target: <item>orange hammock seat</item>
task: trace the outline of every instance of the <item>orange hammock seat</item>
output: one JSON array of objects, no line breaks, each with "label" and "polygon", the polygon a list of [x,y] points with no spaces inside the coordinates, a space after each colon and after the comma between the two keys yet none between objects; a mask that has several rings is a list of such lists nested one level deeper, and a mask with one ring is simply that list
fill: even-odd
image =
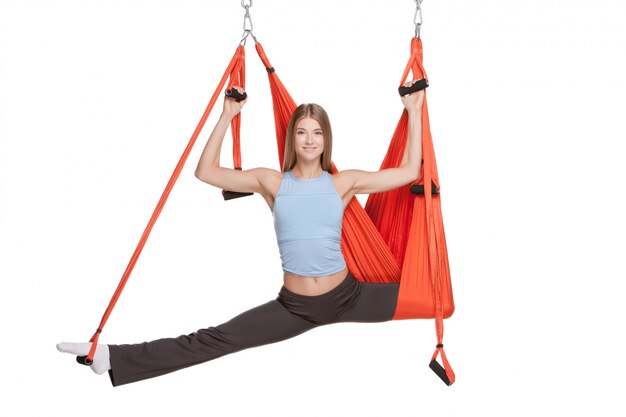
[{"label": "orange hammock seat", "polygon": [[[448,386],[455,382],[455,376],[443,350],[443,319],[453,315],[454,306],[440,200],[438,175],[429,123],[426,97],[422,110],[422,144],[423,163],[420,181],[391,191],[370,195],[364,209],[355,197],[344,212],[341,247],[350,271],[361,281],[380,283],[400,282],[400,290],[396,309],[393,319],[436,319],[437,346],[430,363],[431,368]],[[96,331],[90,340],[93,344],[88,356],[77,359],[82,363],[91,364],[99,336],[129,277],[156,221],[214,105],[226,86],[227,96],[235,85],[245,87],[245,47],[240,44],[209,102],[154,211]],[[256,50],[268,73],[274,112],[279,163],[282,168],[287,127],[291,116],[297,106],[280,80],[260,44],[256,43]],[[403,110],[380,169],[400,166],[406,143],[408,126],[407,111]],[[415,80],[428,80],[422,65],[423,53],[421,39],[411,38],[411,54],[400,83],[402,86],[411,71]],[[242,169],[240,139],[241,112],[231,123],[234,169]],[[250,194],[223,190],[223,195],[226,200]],[[443,367],[436,360],[440,354]],[[333,171],[338,171],[333,163]]]}]

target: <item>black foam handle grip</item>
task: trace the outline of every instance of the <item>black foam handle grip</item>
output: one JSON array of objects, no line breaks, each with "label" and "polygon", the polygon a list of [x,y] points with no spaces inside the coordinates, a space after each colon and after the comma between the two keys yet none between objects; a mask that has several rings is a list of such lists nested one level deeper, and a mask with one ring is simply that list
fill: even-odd
[{"label": "black foam handle grip", "polygon": [[233,89],[228,90],[227,89],[225,93],[226,97],[232,98],[236,100],[238,102],[245,100],[247,97],[247,93],[245,92],[241,93],[237,90],[233,88]]},{"label": "black foam handle grip", "polygon": [[223,190],[222,193],[224,200],[226,201],[238,198],[249,196],[254,194],[255,193],[247,192],[238,192]]},{"label": "black foam handle grip", "polygon": [[401,86],[398,89],[400,95],[403,96],[408,95],[417,91],[423,90],[429,86],[428,82],[425,78],[420,80],[419,80],[409,87]]},{"label": "black foam handle grip", "polygon": [[82,365],[89,366],[94,362],[92,361],[87,361],[87,356],[77,356],[76,359],[77,362]]},{"label": "black foam handle grip", "polygon": [[[424,195],[425,193],[425,189],[423,184],[412,184],[410,188],[410,192],[415,195]],[[436,186],[434,183],[431,183],[431,194],[433,195],[440,194],[440,190]]]},{"label": "black foam handle grip", "polygon": [[434,360],[430,362],[429,366],[440,378],[447,386],[450,386],[451,384],[450,380],[446,374],[445,369],[435,360]]}]

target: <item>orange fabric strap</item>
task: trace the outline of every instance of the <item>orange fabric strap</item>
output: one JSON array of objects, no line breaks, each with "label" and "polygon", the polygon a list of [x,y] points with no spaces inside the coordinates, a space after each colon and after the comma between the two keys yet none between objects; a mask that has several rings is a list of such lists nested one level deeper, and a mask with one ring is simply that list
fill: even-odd
[{"label": "orange fabric strap", "polygon": [[244,47],[239,45],[206,108],[168,182],[144,231],[125,271],[103,316],[97,330],[91,338],[92,345],[86,360],[88,364],[92,362],[96,350],[99,337],[129,278],[147,241],[152,229],[158,218],[183,168],[185,163],[215,104],[218,99],[223,92],[227,81],[230,79],[229,88],[236,83],[244,83],[244,77],[243,71],[244,65]]},{"label": "orange fabric strap", "polygon": [[[440,195],[432,195],[431,183],[439,189],[439,181],[428,114],[428,104],[425,96],[422,110],[423,174],[420,182],[424,187],[424,195],[416,196],[416,205],[413,211],[413,221],[417,227],[411,227],[411,234],[407,242],[408,263],[403,266],[403,276],[401,281],[398,305],[394,318],[412,318],[426,313],[430,318],[434,314],[436,327],[437,347],[430,361],[435,361],[438,355],[442,357],[447,383],[452,384],[455,380],[455,376],[443,349],[443,318],[451,315],[454,309],[443,223],[441,214]],[[414,79],[428,78],[422,65],[423,51],[421,39],[413,38],[411,44],[411,57],[405,69],[400,85],[404,83],[411,69]]]}]

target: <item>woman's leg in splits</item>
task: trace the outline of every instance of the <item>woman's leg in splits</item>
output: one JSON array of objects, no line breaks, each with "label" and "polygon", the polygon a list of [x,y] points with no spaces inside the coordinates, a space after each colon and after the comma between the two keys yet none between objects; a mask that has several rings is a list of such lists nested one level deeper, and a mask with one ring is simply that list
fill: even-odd
[{"label": "woman's leg in splits", "polygon": [[281,341],[301,334],[317,326],[313,323],[291,313],[277,301],[273,300],[243,313],[218,326],[199,330],[191,334],[172,338],[161,339],[149,342],[127,345],[109,345],[111,369],[109,372],[113,386],[116,386],[154,377],[178,370],[245,349]]},{"label": "woman's leg in splits", "polygon": [[[110,345],[98,350],[92,368],[97,374],[108,370],[114,386],[143,380],[178,370],[248,348],[281,341],[298,335],[320,325],[342,322],[382,322],[391,320],[395,311],[398,294],[399,284],[376,284],[359,282],[350,273],[341,284],[329,292],[319,296],[305,296],[292,293],[283,286],[277,299],[247,311],[221,325],[200,330],[188,335],[129,345]],[[78,355],[85,355],[89,349],[89,344],[59,344],[59,350]],[[102,365],[101,372],[94,368],[97,362]],[[96,362],[98,354],[108,356]]]}]

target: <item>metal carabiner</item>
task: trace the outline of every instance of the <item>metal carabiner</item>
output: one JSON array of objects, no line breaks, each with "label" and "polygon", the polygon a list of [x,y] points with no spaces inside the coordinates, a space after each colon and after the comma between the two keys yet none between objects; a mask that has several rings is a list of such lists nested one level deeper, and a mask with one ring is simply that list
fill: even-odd
[{"label": "metal carabiner", "polygon": [[257,43],[258,45],[258,41],[254,34],[249,30],[245,30],[247,31],[244,31],[243,37],[240,42],[241,45],[245,46],[246,44],[247,37],[250,36],[252,37],[256,45]]},{"label": "metal carabiner", "polygon": [[258,42],[256,38],[253,33],[253,24],[250,13],[250,8],[253,4],[253,0],[248,0],[248,2],[245,0],[241,0],[241,5],[245,10],[243,25],[243,37],[240,44],[245,46],[246,42],[248,36],[252,36],[256,45]]},{"label": "metal carabiner", "polygon": [[249,10],[249,6],[245,8],[246,11],[244,16],[243,29],[244,31],[248,31],[252,32],[253,30],[253,25],[251,17]]},{"label": "metal carabiner", "polygon": [[[420,38],[421,28],[423,21],[422,15],[421,4],[424,0],[415,0],[416,6],[415,14],[414,16],[415,32],[415,36],[416,38]],[[418,18],[419,16],[419,20],[418,22]]]}]

